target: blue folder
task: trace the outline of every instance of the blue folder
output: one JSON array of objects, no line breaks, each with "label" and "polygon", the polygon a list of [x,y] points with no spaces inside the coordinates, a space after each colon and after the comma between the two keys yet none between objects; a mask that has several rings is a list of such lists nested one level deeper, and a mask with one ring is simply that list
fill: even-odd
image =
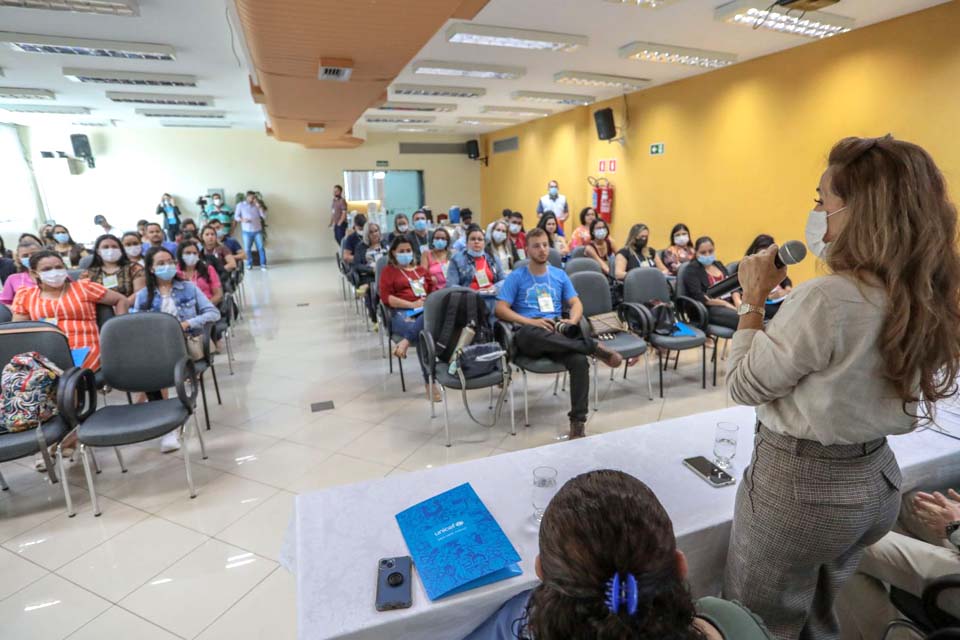
[{"label": "blue folder", "polygon": [[90,347],[81,347],[77,348],[71,349],[71,354],[73,359],[74,365],[78,367],[82,366],[82,365],[90,351]]},{"label": "blue folder", "polygon": [[431,601],[522,574],[519,554],[469,483],[465,483],[411,507],[396,515],[396,520]]},{"label": "blue folder", "polygon": [[673,337],[691,337],[696,336],[696,333],[687,325],[685,323],[677,322],[675,325],[673,333],[670,335]]},{"label": "blue folder", "polygon": [[424,311],[424,307],[418,307],[420,308],[408,309],[405,314],[409,317],[414,317],[418,315]]}]

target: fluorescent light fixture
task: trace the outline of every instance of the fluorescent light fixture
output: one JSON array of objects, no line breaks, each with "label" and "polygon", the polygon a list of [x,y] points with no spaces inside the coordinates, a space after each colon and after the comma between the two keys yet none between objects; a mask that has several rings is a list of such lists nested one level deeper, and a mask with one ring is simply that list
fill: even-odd
[{"label": "fluorescent light fixture", "polygon": [[192,118],[221,119],[225,117],[226,111],[202,111],[169,109],[153,109],[137,108],[134,112],[138,115],[155,118]]},{"label": "fluorescent light fixture", "polygon": [[620,88],[624,90],[639,90],[650,83],[649,79],[595,73],[572,71],[562,71],[554,74],[554,82],[561,84],[571,84],[585,86]]},{"label": "fluorescent light fixture", "polygon": [[509,126],[522,123],[522,120],[509,119],[505,118],[485,117],[462,117],[457,120],[457,123],[462,125],[477,126]]},{"label": "fluorescent light fixture", "polygon": [[71,126],[88,127],[104,127],[115,126],[111,122],[99,121],[93,121],[87,122],[81,121],[71,122]]},{"label": "fluorescent light fixture", "polygon": [[9,112],[30,113],[58,114],[69,115],[83,115],[91,113],[89,107],[49,105],[11,104],[0,104],[0,110]]},{"label": "fluorescent light fixture", "polygon": [[75,82],[83,83],[129,85],[134,86],[192,87],[196,86],[197,78],[191,75],[139,72],[69,68],[63,68],[62,72],[64,77]]},{"label": "fluorescent light fixture", "polygon": [[483,96],[487,93],[484,88],[429,85],[403,84],[397,84],[390,88],[395,95],[426,97],[474,98]]},{"label": "fluorescent light fixture", "polygon": [[366,122],[372,124],[427,124],[432,123],[437,119],[433,116],[391,116],[372,115],[364,117]]},{"label": "fluorescent light fixture", "polygon": [[452,43],[482,45],[526,49],[570,52],[588,44],[589,40],[586,36],[474,24],[470,23],[458,23],[450,26],[447,31],[447,40]]},{"label": "fluorescent light fixture", "polygon": [[306,123],[306,131],[309,133],[321,133],[325,132],[325,125],[320,123]]},{"label": "fluorescent light fixture", "polygon": [[715,20],[758,28],[763,28],[775,31],[812,38],[825,38],[848,32],[854,27],[855,20],[849,17],[816,11],[791,11],[786,7],[770,5],[766,0],[761,1],[747,0],[736,0],[718,7],[715,11]]},{"label": "fluorescent light fixture", "polygon": [[221,129],[232,128],[233,124],[221,123],[208,123],[164,122],[161,126],[171,128],[214,128]]},{"label": "fluorescent light fixture", "polygon": [[175,50],[170,46],[154,44],[89,39],[8,32],[0,32],[0,42],[7,43],[14,51],[34,53],[146,60],[169,61],[175,60]]},{"label": "fluorescent light fixture", "polygon": [[55,99],[55,94],[51,91],[43,89],[20,88],[14,87],[0,87],[0,99],[17,99],[40,100],[51,100]]},{"label": "fluorescent light fixture", "polygon": [[400,111],[433,112],[450,112],[457,109],[457,105],[449,103],[426,103],[408,102],[388,101],[374,108],[379,110]]},{"label": "fluorescent light fixture", "polygon": [[114,92],[108,91],[105,96],[110,100],[117,103],[125,103],[182,106],[200,106],[204,107],[213,106],[214,102],[214,98],[210,96],[197,96],[170,94],[138,93],[124,92]]},{"label": "fluorescent light fixture", "polygon": [[620,4],[632,5],[644,8],[657,9],[676,2],[676,0],[605,0],[609,2]]},{"label": "fluorescent light fixture", "polygon": [[419,61],[414,63],[413,68],[414,73],[420,74],[477,78],[486,79],[516,79],[522,77],[525,73],[525,69],[520,67],[497,65],[454,62],[428,61]]},{"label": "fluorescent light fixture", "polygon": [[546,109],[542,109],[530,107],[516,106],[482,106],[481,113],[496,114],[504,116],[527,117],[542,117],[552,115],[553,111]]},{"label": "fluorescent light fixture", "polygon": [[437,133],[441,130],[433,127],[413,126],[400,126],[395,129],[399,132],[412,133]]},{"label": "fluorescent light fixture", "polygon": [[132,17],[139,16],[139,9],[137,0],[0,0],[0,7],[10,7],[30,9],[52,10],[126,17]]},{"label": "fluorescent light fixture", "polygon": [[633,42],[620,48],[619,57],[644,61],[679,64],[709,68],[719,68],[735,63],[738,58],[736,54],[647,42]]},{"label": "fluorescent light fixture", "polygon": [[584,95],[547,92],[527,91],[515,91],[510,94],[512,99],[521,101],[542,102],[548,102],[566,105],[589,105],[596,101],[596,97]]}]

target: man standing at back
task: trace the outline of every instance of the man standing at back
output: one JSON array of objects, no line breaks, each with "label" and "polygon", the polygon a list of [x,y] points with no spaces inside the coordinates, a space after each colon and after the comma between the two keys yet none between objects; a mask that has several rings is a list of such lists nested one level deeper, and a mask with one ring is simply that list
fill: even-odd
[{"label": "man standing at back", "polygon": [[[519,353],[530,358],[547,358],[563,365],[570,374],[571,401],[569,438],[579,438],[585,436],[585,424],[588,413],[589,389],[589,364],[586,356],[594,356],[612,368],[618,367],[623,362],[620,355],[607,349],[580,330],[583,307],[569,278],[563,270],[548,264],[549,242],[546,231],[535,227],[526,236],[529,263],[513,271],[504,281],[498,293],[495,313],[498,319],[514,325],[516,347]],[[568,317],[561,319],[564,304],[569,308]]]},{"label": "man standing at back", "polygon": [[567,200],[565,196],[559,193],[559,186],[557,180],[551,180],[548,184],[548,192],[540,198],[537,208],[537,212],[538,218],[547,212],[551,212],[555,214],[559,223],[557,233],[562,236],[565,236],[564,229],[565,222],[569,215],[569,208]]},{"label": "man standing at back", "polygon": [[252,261],[251,250],[254,243],[257,249],[261,270],[266,270],[267,261],[263,241],[263,221],[265,214],[257,201],[257,193],[249,190],[244,201],[236,205],[234,219],[240,222],[243,239],[243,248],[245,252],[247,269],[252,268]]}]

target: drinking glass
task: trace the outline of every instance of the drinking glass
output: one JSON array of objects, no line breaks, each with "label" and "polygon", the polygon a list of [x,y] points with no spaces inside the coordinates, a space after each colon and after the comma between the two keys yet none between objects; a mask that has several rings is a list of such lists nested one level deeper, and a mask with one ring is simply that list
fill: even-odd
[{"label": "drinking glass", "polygon": [[557,490],[557,470],[551,467],[542,466],[544,467],[538,467],[533,470],[533,484],[532,501],[534,509],[533,518],[538,525],[541,521],[545,510],[547,506]]},{"label": "drinking glass", "polygon": [[716,465],[725,470],[731,467],[732,461],[736,454],[739,426],[735,424],[726,422],[719,422],[716,426],[714,448],[714,456]]}]

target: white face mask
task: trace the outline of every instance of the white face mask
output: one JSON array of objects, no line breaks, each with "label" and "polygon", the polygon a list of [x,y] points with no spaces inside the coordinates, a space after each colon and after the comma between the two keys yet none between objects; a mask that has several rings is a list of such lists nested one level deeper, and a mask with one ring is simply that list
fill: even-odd
[{"label": "white face mask", "polygon": [[827,254],[828,243],[822,240],[828,229],[827,218],[848,208],[845,206],[831,213],[822,211],[812,210],[809,212],[805,230],[805,237],[806,243],[811,252],[819,258],[823,258]]},{"label": "white face mask", "polygon": [[607,236],[607,230],[603,228],[598,228],[600,229],[595,229],[594,236],[595,234],[596,239],[601,240],[605,239]]},{"label": "white face mask", "polygon": [[130,245],[128,246],[124,246],[124,250],[128,257],[132,258],[136,258],[140,256],[142,252],[142,245]]},{"label": "white face mask", "polygon": [[64,269],[54,269],[39,273],[40,280],[45,284],[51,287],[61,287],[67,279],[67,271]]},{"label": "white face mask", "polygon": [[182,257],[183,261],[186,266],[191,267],[196,265],[199,259],[199,254],[183,254]]},{"label": "white face mask", "polygon": [[121,256],[121,250],[116,248],[103,248],[97,251],[102,260],[109,263],[113,263],[118,261]]},{"label": "white face mask", "polygon": [[686,246],[689,244],[690,240],[688,235],[677,235],[674,239],[675,245],[680,246]]}]

